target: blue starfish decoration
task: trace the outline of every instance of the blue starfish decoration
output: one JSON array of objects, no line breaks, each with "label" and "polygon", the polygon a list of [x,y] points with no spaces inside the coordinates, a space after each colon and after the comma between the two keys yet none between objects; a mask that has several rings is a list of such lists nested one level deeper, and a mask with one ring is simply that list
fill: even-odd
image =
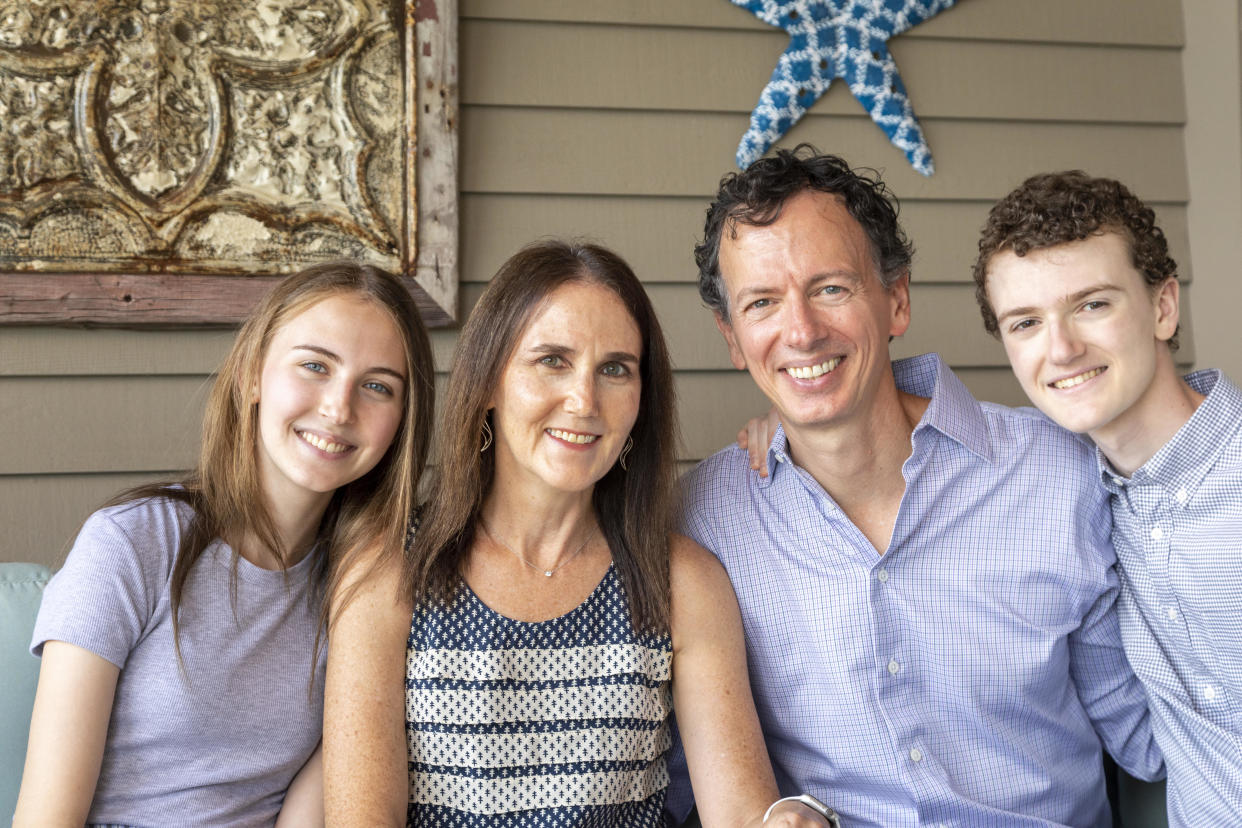
[{"label": "blue starfish decoration", "polygon": [[789,32],[790,41],[752,113],[749,128],[739,144],[735,160],[742,169],[764,154],[827,90],[834,78],[844,78],[854,96],[919,172],[930,176],[934,171],[931,156],[886,41],[953,5],[957,0],[729,0],[765,22]]}]

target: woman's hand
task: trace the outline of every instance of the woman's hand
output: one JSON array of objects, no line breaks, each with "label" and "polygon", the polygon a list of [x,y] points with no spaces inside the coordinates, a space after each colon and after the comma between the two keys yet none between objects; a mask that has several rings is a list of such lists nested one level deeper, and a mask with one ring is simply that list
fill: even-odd
[{"label": "woman's hand", "polygon": [[772,407],[766,415],[753,418],[746,423],[737,435],[737,442],[740,448],[747,450],[752,470],[758,471],[761,477],[766,477],[768,473],[766,465],[764,461],[766,453],[780,420],[776,409]]},{"label": "woman's hand", "polygon": [[53,640],[45,643],[31,722],[29,745],[13,825],[46,828],[53,826],[81,826],[87,818],[98,780],[120,668],[98,655],[73,644]]}]

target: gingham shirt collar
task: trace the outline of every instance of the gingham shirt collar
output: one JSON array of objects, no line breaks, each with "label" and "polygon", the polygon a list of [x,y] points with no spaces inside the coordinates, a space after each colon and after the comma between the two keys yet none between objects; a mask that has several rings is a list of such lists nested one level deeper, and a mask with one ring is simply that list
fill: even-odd
[{"label": "gingham shirt collar", "polygon": [[[935,352],[893,361],[892,368],[898,389],[907,393],[932,399],[914,431],[913,441],[928,429],[934,429],[989,462],[992,458],[985,419],[979,403]],[[765,457],[768,475],[757,480],[760,487],[770,486],[779,466],[790,461],[788,440],[782,424],[778,426]]]},{"label": "gingham shirt collar", "polygon": [[1208,369],[1187,374],[1184,379],[1190,387],[1206,396],[1191,417],[1163,447],[1127,480],[1118,474],[1098,447],[1096,453],[1102,482],[1111,493],[1123,497],[1127,486],[1158,485],[1170,493],[1183,492],[1185,497],[1192,498],[1201,483],[1215,464],[1215,459],[1232,438],[1238,421],[1242,416],[1242,392],[1231,382],[1223,380],[1220,370]]}]

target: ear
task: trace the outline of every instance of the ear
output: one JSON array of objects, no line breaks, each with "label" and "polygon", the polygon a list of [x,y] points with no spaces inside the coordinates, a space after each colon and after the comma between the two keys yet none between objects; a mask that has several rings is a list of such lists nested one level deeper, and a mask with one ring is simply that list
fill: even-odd
[{"label": "ear", "polygon": [[737,370],[746,370],[747,366],[743,353],[737,343],[735,333],[730,323],[719,312],[714,312],[715,323],[727,343],[732,364]]},{"label": "ear", "polygon": [[1157,340],[1166,342],[1172,338],[1178,327],[1180,316],[1180,287],[1176,277],[1172,276],[1157,288],[1153,300],[1153,307],[1155,314],[1155,328]]},{"label": "ear", "polygon": [[260,400],[260,384],[259,377],[252,377],[248,383],[244,378],[239,377],[236,381],[239,387],[248,404],[252,405],[257,404]]},{"label": "ear", "polygon": [[892,307],[889,336],[894,337],[903,335],[908,329],[911,319],[909,287],[909,273],[907,269],[888,290]]}]

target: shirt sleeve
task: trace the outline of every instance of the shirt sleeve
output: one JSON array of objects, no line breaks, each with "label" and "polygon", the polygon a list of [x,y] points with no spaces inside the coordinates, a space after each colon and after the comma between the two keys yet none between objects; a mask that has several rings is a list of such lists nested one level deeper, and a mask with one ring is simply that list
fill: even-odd
[{"label": "shirt sleeve", "polygon": [[[52,640],[70,643],[94,653],[123,669],[134,645],[140,640],[161,596],[167,566],[158,561],[144,561],[142,551],[151,543],[134,543],[134,533],[142,530],[116,519],[117,511],[109,509],[92,514],[84,524],[64,565],[51,580],[46,588],[32,637],[31,652],[40,657],[45,642]],[[163,556],[171,564],[172,553]]]},{"label": "shirt sleeve", "polygon": [[1096,547],[1104,578],[1104,588],[1086,614],[1080,628],[1069,635],[1070,672],[1083,705],[1101,742],[1117,763],[1133,776],[1148,781],[1165,777],[1163,755],[1154,741],[1146,693],[1123,652],[1116,605],[1119,588],[1115,557],[1109,537],[1111,521],[1105,500],[1096,520],[1086,521],[1091,527],[1083,541]]}]

